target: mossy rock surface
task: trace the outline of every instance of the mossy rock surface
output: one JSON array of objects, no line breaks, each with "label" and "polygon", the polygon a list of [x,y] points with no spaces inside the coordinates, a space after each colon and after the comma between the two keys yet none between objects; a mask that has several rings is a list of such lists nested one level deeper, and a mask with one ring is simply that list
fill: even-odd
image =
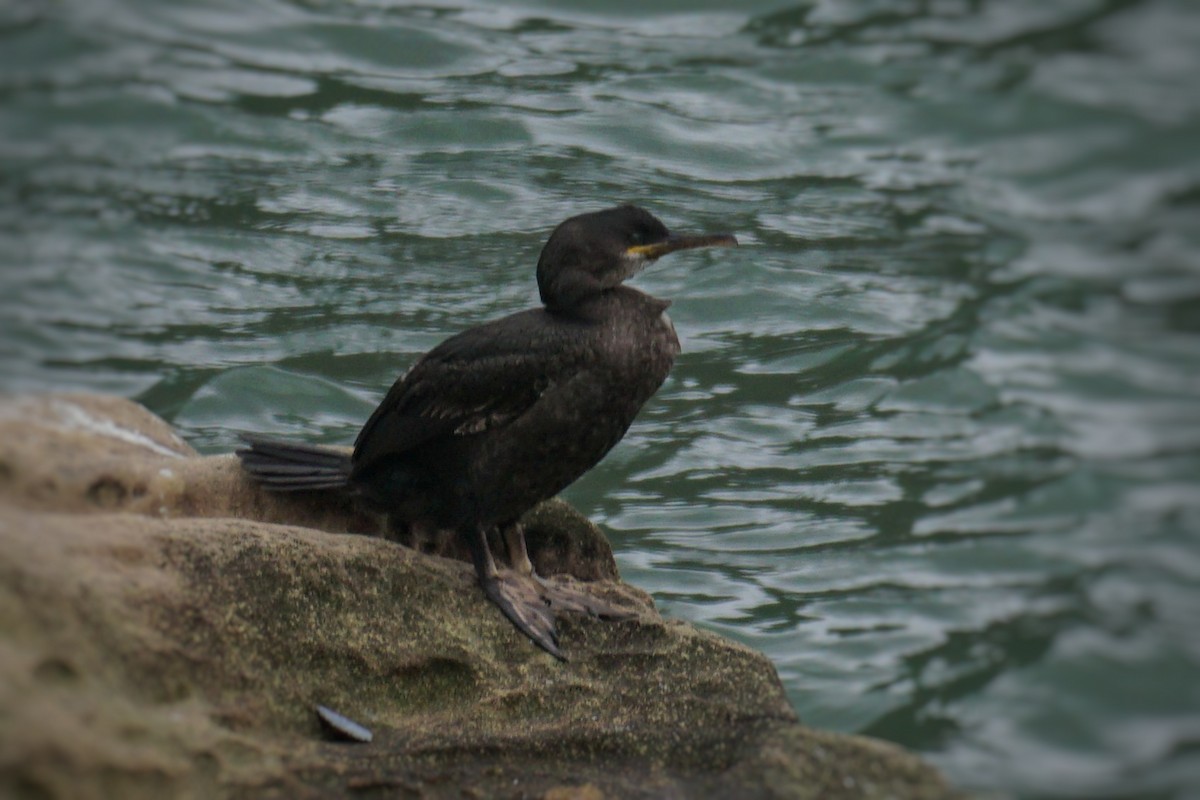
[{"label": "mossy rock surface", "polygon": [[[340,503],[265,495],[243,480],[232,456],[200,458],[162,422],[134,403],[108,397],[64,396],[6,397],[0,404],[0,797],[617,797],[956,798],[934,769],[893,745],[807,729],[798,723],[771,664],[759,653],[683,623],[662,619],[646,594],[620,581],[602,533],[560,501],[546,504],[528,519],[531,555],[541,571],[594,580],[593,589],[640,611],[635,619],[615,623],[567,615],[559,624],[568,663],[557,662],[524,639],[484,598],[462,560],[416,552],[382,536],[382,522]],[[333,742],[314,711],[321,703],[372,729],[371,743]]]}]

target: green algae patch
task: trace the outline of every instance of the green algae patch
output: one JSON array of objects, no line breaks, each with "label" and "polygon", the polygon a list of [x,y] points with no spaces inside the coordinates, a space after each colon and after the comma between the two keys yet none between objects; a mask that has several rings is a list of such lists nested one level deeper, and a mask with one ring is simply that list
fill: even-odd
[{"label": "green algae patch", "polygon": [[[336,502],[287,502],[244,483],[231,457],[199,458],[173,439],[168,427],[132,404],[107,398],[63,397],[11,403],[0,421],[0,458],[9,470],[0,485],[0,795],[8,797],[320,797],[334,795],[541,797],[949,798],[958,796],[931,767],[893,745],[801,727],[767,658],[745,647],[658,614],[647,594],[620,581],[603,533],[563,502],[546,503],[526,518],[532,559],[545,574],[569,574],[635,614],[617,623],[574,615],[562,618],[559,637],[570,662],[560,663],[528,642],[489,604],[450,542],[441,554],[420,553],[382,535],[387,526]],[[315,713],[322,704],[372,731],[370,743],[332,741]]]}]

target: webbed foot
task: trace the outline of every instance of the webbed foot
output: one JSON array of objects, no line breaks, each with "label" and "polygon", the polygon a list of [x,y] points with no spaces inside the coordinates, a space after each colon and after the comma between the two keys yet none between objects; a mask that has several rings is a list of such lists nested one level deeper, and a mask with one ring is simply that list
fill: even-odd
[{"label": "webbed foot", "polygon": [[630,608],[617,605],[588,590],[587,585],[568,575],[557,575],[547,578],[541,578],[535,574],[533,578],[539,583],[542,598],[554,612],[571,612],[583,614],[609,621],[620,621],[634,618],[639,614]]},{"label": "webbed foot", "polygon": [[530,577],[508,570],[498,570],[493,576],[481,577],[480,582],[486,595],[518,629],[522,633],[544,650],[561,661],[567,660],[559,648],[555,626],[555,615],[542,593],[542,586]]},{"label": "webbed foot", "polygon": [[536,581],[540,587],[543,600],[556,612],[568,612],[579,613],[607,620],[624,620],[637,616],[637,612],[613,604],[591,592],[585,584],[568,575],[557,575],[550,578],[543,578],[537,574],[529,557],[523,528],[518,521],[501,527],[501,532],[507,547],[509,558],[513,571]]}]

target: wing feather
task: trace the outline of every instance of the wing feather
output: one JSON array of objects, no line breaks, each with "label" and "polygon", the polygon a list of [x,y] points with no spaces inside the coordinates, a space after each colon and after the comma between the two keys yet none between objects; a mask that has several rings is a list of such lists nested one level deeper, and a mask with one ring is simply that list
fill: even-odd
[{"label": "wing feather", "polygon": [[381,458],[400,454],[441,436],[465,436],[503,427],[524,414],[552,386],[569,378],[579,369],[585,337],[561,335],[561,323],[541,309],[524,312],[459,333],[429,352],[398,380],[364,426],[355,443],[354,463],[358,470]]}]

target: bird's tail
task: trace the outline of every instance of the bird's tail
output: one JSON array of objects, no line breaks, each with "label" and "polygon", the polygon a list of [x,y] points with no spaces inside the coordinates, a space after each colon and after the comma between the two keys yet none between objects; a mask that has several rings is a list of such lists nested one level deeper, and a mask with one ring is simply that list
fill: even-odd
[{"label": "bird's tail", "polygon": [[248,446],[236,451],[243,469],[258,483],[270,491],[291,492],[345,489],[352,463],[348,453],[336,449],[307,444],[286,442],[256,435],[244,434],[240,437]]}]

